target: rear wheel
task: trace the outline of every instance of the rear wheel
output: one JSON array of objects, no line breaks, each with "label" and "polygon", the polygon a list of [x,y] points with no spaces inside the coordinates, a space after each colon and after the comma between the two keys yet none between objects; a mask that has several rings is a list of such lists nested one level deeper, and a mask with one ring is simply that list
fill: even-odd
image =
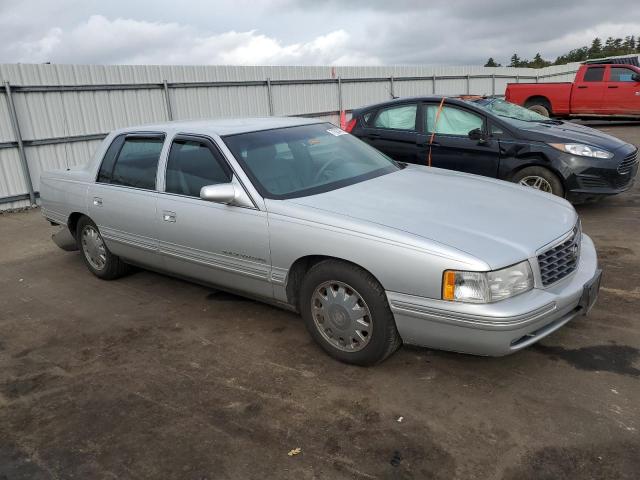
[{"label": "rear wheel", "polygon": [[343,362],[365,366],[373,365],[380,362],[397,350],[401,342],[384,290],[373,276],[355,265],[335,260],[325,260],[312,267],[303,279],[300,300],[300,310],[306,326],[314,340],[331,356]]},{"label": "rear wheel", "polygon": [[540,104],[536,104],[527,107],[528,109],[545,117],[550,117],[550,112],[547,106]]},{"label": "rear wheel", "polygon": [[93,274],[102,279],[109,280],[118,278],[125,274],[129,271],[129,266],[118,257],[110,252],[105,243],[95,223],[89,218],[85,216],[78,221],[76,231],[76,240],[84,261],[87,267]]},{"label": "rear wheel", "polygon": [[558,176],[546,168],[537,166],[527,167],[519,171],[513,176],[512,181],[521,185],[533,188],[562,197],[564,197],[564,188]]}]

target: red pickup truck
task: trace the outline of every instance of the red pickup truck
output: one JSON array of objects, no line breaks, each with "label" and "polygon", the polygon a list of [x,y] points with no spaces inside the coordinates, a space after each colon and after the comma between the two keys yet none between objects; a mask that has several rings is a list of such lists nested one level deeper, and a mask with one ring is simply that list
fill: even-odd
[{"label": "red pickup truck", "polygon": [[552,83],[509,83],[504,97],[509,102],[521,105],[545,116],[568,117],[605,117],[609,116],[626,117],[640,117],[640,68],[632,65],[620,64],[583,64],[576,75],[574,82]]}]

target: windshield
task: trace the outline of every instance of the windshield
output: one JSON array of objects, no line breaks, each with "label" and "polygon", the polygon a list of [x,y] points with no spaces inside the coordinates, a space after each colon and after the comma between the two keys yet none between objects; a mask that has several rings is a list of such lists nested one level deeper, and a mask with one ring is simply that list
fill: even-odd
[{"label": "windshield", "polygon": [[477,105],[503,118],[529,122],[549,122],[550,119],[544,116],[518,105],[500,99],[494,98],[492,99],[484,99],[473,102]]},{"label": "windshield", "polygon": [[400,166],[380,152],[331,124],[325,123],[254,132],[223,137],[225,143],[250,177],[258,190],[264,197],[278,199],[299,197],[328,191],[399,170]]}]

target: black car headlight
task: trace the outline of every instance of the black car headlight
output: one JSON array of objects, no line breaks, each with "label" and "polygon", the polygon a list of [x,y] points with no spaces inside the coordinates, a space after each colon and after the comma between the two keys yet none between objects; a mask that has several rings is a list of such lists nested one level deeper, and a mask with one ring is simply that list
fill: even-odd
[{"label": "black car headlight", "polygon": [[550,143],[549,145],[558,150],[575,155],[594,158],[609,159],[613,157],[613,153],[585,144],[571,143]]}]

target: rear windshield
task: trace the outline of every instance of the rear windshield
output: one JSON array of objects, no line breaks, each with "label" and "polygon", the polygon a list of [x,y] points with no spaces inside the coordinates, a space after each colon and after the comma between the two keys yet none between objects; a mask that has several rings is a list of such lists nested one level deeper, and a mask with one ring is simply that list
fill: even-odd
[{"label": "rear windshield", "polygon": [[396,171],[401,167],[385,155],[333,125],[325,123],[277,129],[227,136],[223,140],[264,197],[279,199],[300,197],[325,192]]}]

